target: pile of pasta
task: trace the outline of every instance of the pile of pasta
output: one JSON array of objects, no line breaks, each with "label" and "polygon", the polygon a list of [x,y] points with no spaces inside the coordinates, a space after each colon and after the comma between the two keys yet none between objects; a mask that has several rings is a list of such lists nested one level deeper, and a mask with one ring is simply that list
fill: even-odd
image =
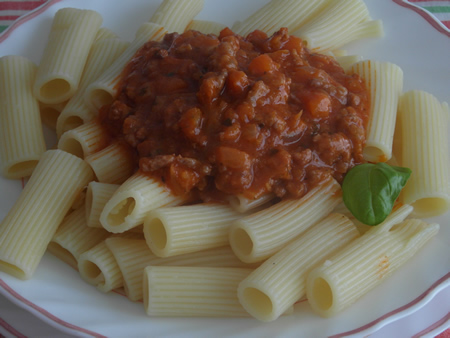
[{"label": "pile of pasta", "polygon": [[[104,292],[121,289],[131,301],[143,301],[146,313],[153,316],[252,316],[262,321],[272,321],[284,314],[292,313],[294,304],[306,296],[314,311],[323,316],[330,316],[340,312],[381,282],[425,245],[438,232],[439,224],[429,224],[419,219],[445,213],[450,207],[449,178],[449,157],[447,137],[448,105],[440,102],[431,94],[420,91],[403,92],[403,72],[397,65],[345,54],[339,47],[360,38],[383,36],[380,20],[372,20],[363,0],[272,0],[245,20],[234,25],[231,30],[243,36],[258,28],[270,34],[283,26],[306,42],[310,49],[335,57],[347,72],[360,74],[371,93],[371,112],[364,155],[369,162],[389,162],[413,169],[412,175],[392,213],[382,224],[372,227],[359,223],[343,205],[340,185],[333,178],[311,190],[301,199],[270,203],[270,195],[251,201],[239,196],[232,198],[229,205],[211,203],[187,205],[182,197],[174,195],[161,183],[135,170],[131,160],[119,143],[106,144],[105,132],[95,118],[99,108],[114,98],[121,71],[141,46],[149,40],[161,40],[167,32],[181,32],[191,29],[217,34],[224,26],[217,23],[194,19],[204,6],[202,0],[164,0],[148,22],[142,24],[131,43],[121,40],[109,29],[102,27],[102,17],[94,11],[65,8],[56,13],[42,60],[38,66],[22,56],[4,56],[0,58],[0,166],[4,176],[13,179],[31,176],[19,198],[0,225],[0,269],[20,279],[31,279],[46,249],[76,269],[84,280]],[[58,137],[57,149],[46,150],[40,119],[55,130]]]}]

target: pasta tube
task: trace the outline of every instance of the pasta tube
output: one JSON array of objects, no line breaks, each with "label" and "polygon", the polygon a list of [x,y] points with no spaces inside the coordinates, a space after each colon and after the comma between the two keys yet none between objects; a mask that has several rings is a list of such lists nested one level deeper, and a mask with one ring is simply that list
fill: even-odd
[{"label": "pasta tube", "polygon": [[61,137],[58,142],[58,148],[81,158],[84,158],[97,152],[98,152],[107,146],[108,137],[107,133],[97,120],[93,120],[73,129],[66,131]]},{"label": "pasta tube", "polygon": [[352,66],[351,72],[360,75],[364,80],[366,85],[370,92],[370,115],[367,127],[366,145],[363,151],[364,159],[370,162],[386,162],[391,158],[398,103],[403,87],[403,73],[400,67],[391,63],[366,60],[357,63]]},{"label": "pasta tube", "polygon": [[230,244],[234,252],[243,261],[249,263],[262,261],[274,254],[284,246],[302,233],[315,223],[321,220],[333,210],[342,201],[342,195],[340,186],[334,179],[330,179],[313,189],[300,199],[283,201],[263,210],[235,221],[231,227],[230,232]]},{"label": "pasta tube", "polygon": [[442,214],[450,209],[450,189],[449,166],[450,168],[448,141],[448,116],[439,101],[431,94],[421,91],[409,91],[403,95],[400,101],[399,111],[402,130],[402,166],[410,168],[412,173],[410,178],[402,192],[401,196],[403,203],[410,204],[414,207],[414,216],[419,217],[430,217]]},{"label": "pasta tube", "polygon": [[[133,173],[134,167],[131,155],[127,150],[126,146],[118,143],[114,143],[99,151],[85,157],[85,161],[90,165],[93,170],[98,181],[103,183],[118,184],[122,183]],[[96,139],[92,144],[96,145]]]},{"label": "pasta tube", "polygon": [[56,129],[57,120],[66,103],[66,102],[59,103],[55,104],[47,104],[40,102],[39,103],[39,107],[41,119],[42,123],[46,125],[48,127],[53,130],[57,130]]},{"label": "pasta tube", "polygon": [[85,104],[93,111],[98,111],[103,105],[111,103],[117,91],[117,85],[120,79],[120,75],[126,65],[132,58],[138,50],[144,44],[148,41],[153,40],[158,41],[162,39],[167,32],[162,26],[152,23],[144,23],[139,29],[134,40],[116,60],[93,82],[87,87],[84,96]]},{"label": "pasta tube", "polygon": [[86,184],[93,179],[92,171],[84,161],[72,155],[59,150],[49,150],[43,154],[33,174],[13,207],[0,224],[0,269],[16,277],[23,279],[29,279],[33,274],[55,232],[77,196]]},{"label": "pasta tube", "polygon": [[68,100],[76,92],[92,44],[101,25],[103,20],[99,13],[91,10],[83,10],[72,8],[63,8],[58,11],[54,17],[47,44],[37,71],[36,78],[34,84],[34,95],[41,101],[48,104],[60,103]]},{"label": "pasta tube", "polygon": [[359,232],[350,220],[342,214],[331,214],[315,225],[295,240],[267,260],[240,283],[238,289],[238,298],[245,309],[254,317],[265,322],[275,320],[291,306],[303,297],[306,291],[306,277],[309,271],[331,255],[359,236]]},{"label": "pasta tube", "polygon": [[176,266],[194,266],[227,267],[245,267],[250,268],[251,266],[240,261],[233,253],[230,247],[226,246],[187,254],[164,258],[158,257],[151,251],[144,240],[138,239],[132,239],[117,237],[107,238],[105,243],[114,256],[121,271],[123,278],[124,289],[127,296],[130,300],[137,301],[142,299],[142,292],[143,272],[146,266],[153,265]]},{"label": "pasta tube", "polygon": [[123,280],[121,272],[115,259],[111,252],[106,245],[104,240],[97,244],[97,245],[81,254],[78,260],[78,269],[81,276],[86,282],[97,287],[101,292],[107,292],[120,287],[123,285]]},{"label": "pasta tube", "polygon": [[229,203],[232,208],[242,213],[259,208],[260,207],[271,201],[274,197],[274,195],[270,194],[266,194],[254,200],[251,200],[241,195],[234,196],[230,196],[229,199]]},{"label": "pasta tube", "polygon": [[[366,22],[371,18],[366,5],[362,0],[341,0],[331,2],[319,15],[292,33],[292,35],[297,36],[306,42],[308,47],[316,52],[322,52],[337,49],[349,42],[355,39],[361,38],[360,30],[367,31],[367,26]],[[383,28],[376,25],[375,29],[371,36],[378,36],[382,35],[382,31],[377,31],[376,27]]]},{"label": "pasta tube", "polygon": [[164,257],[168,257],[206,249],[228,245],[228,235],[230,226],[233,221],[242,217],[242,214],[227,205],[209,203],[193,205],[160,208],[150,211],[144,222],[143,230],[147,243],[150,248],[157,256]]},{"label": "pasta tube", "polygon": [[159,207],[179,205],[185,201],[180,197],[173,195],[163,184],[144,174],[137,172],[121,185],[106,204],[100,216],[100,222],[104,228],[113,233],[121,233],[144,223],[144,219],[148,212]]},{"label": "pasta tube", "polygon": [[31,61],[23,57],[17,56],[5,56],[0,59],[0,166],[1,172],[5,177],[15,179],[30,176],[37,164],[41,155],[45,152],[46,147],[41,124],[39,106],[38,102],[32,92],[32,86],[36,72],[36,65]]},{"label": "pasta tube", "polygon": [[264,6],[259,9],[243,21],[232,26],[232,30],[237,34],[245,36],[257,29],[263,31],[269,35],[271,35],[282,27],[286,27],[290,31],[294,31],[301,27],[320,13],[331,0],[317,0],[313,1],[305,0],[271,0]]},{"label": "pasta tube", "polygon": [[169,32],[184,32],[187,26],[202,9],[204,4],[204,0],[186,0],[182,1],[172,0],[163,0],[149,21],[165,28]]},{"label": "pasta tube", "polygon": [[87,87],[103,73],[123,52],[128,46],[129,42],[114,38],[110,39],[98,39],[93,45],[90,52],[77,90],[72,97],[67,103],[58,118],[56,128],[58,138],[67,130],[73,129],[95,118],[98,113],[91,110],[86,104],[84,100],[84,95]]},{"label": "pasta tube", "polygon": [[105,205],[111,197],[119,187],[121,185],[115,184],[102,183],[93,181],[88,185],[86,193],[85,204],[86,218],[87,226],[95,228],[102,228],[100,221],[100,216],[103,209]]},{"label": "pasta tube", "polygon": [[84,205],[67,215],[59,227],[48,246],[48,250],[53,254],[74,268],[77,268],[79,256],[84,252],[90,249],[108,237],[110,234],[103,229],[96,229],[87,227],[86,220],[86,213]]},{"label": "pasta tube", "polygon": [[380,283],[410,258],[432,238],[439,230],[439,224],[429,225],[420,220],[411,219],[398,224],[379,225],[373,228],[328,259],[319,267],[312,270],[307,277],[307,298],[313,310],[322,316],[329,317],[338,313],[353,303],[359,298]]},{"label": "pasta tube", "polygon": [[350,70],[353,64],[357,62],[362,61],[362,56],[358,55],[344,55],[342,56],[336,56],[336,60],[339,64],[346,72]]},{"label": "pasta tube", "polygon": [[149,266],[144,269],[143,293],[144,306],[147,314],[151,316],[177,316],[190,317],[194,316],[217,317],[230,317],[249,316],[239,302],[236,291],[238,284],[253,270],[238,268],[193,267],[157,266]]}]

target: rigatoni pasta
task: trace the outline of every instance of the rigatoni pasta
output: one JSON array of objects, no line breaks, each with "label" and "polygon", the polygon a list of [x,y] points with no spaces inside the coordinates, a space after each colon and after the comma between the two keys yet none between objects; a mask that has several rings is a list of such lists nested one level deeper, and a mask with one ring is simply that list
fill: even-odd
[{"label": "rigatoni pasta", "polygon": [[314,1],[304,0],[270,0],[267,4],[256,11],[247,18],[240,22],[235,23],[232,27],[232,30],[236,33],[245,36],[256,29],[261,30],[270,35],[282,27],[287,27],[291,31],[295,31],[318,15],[331,1],[329,0],[318,0]]},{"label": "rigatoni pasta", "polygon": [[183,32],[188,25],[193,19],[202,9],[204,4],[204,0],[186,0],[182,1],[172,0],[163,0],[149,21],[165,28],[169,32]]},{"label": "rigatoni pasta", "polygon": [[164,258],[156,256],[149,248],[144,239],[137,239],[117,237],[112,237],[104,241],[112,253],[121,271],[123,279],[123,285],[125,293],[130,300],[137,301],[142,299],[143,292],[142,287],[144,268],[150,265],[175,266],[189,266],[220,267],[253,268],[254,266],[241,262],[234,254],[229,246],[194,252],[192,253]]},{"label": "rigatoni pasta", "polygon": [[113,233],[121,233],[144,223],[144,219],[148,212],[159,207],[179,205],[185,201],[182,197],[173,195],[169,189],[156,180],[147,175],[137,172],[121,185],[106,204],[100,216],[100,222],[104,228]]},{"label": "rigatoni pasta", "polygon": [[444,213],[450,209],[450,192],[449,163],[448,132],[447,127],[448,117],[441,104],[432,94],[421,91],[409,91],[401,96],[399,110],[402,132],[402,142],[401,165],[411,168],[412,172],[411,177],[401,194],[402,202],[413,205],[415,217],[431,217]]},{"label": "rigatoni pasta", "polygon": [[90,249],[81,254],[78,260],[78,268],[80,275],[86,282],[95,286],[102,292],[107,292],[120,287],[123,285],[123,280],[121,272],[115,259],[111,252],[106,245],[104,240],[102,241]]},{"label": "rigatoni pasta", "polygon": [[[358,33],[358,25],[370,20],[370,15],[366,6],[362,0],[343,0],[332,2],[317,16],[291,34],[301,38],[306,42],[308,47],[317,52],[322,52],[339,48],[345,44],[355,39],[361,38]],[[374,31],[374,34],[379,37],[381,32]],[[364,25],[362,28],[365,29]]]},{"label": "rigatoni pasta", "polygon": [[55,232],[77,196],[86,184],[93,179],[92,171],[84,161],[72,155],[59,150],[49,150],[43,154],[32,176],[14,206],[0,224],[0,270],[5,271],[21,279],[27,279],[31,278]]},{"label": "rigatoni pasta", "polygon": [[123,52],[129,46],[128,42],[115,38],[98,38],[92,46],[83,71],[77,90],[65,106],[58,118],[56,128],[57,134],[59,138],[66,131],[77,127],[87,122],[92,120],[97,116],[97,112],[90,109],[86,104],[84,100],[85,91],[88,86],[101,75],[103,71],[109,67]]},{"label": "rigatoni pasta", "polygon": [[342,199],[340,186],[333,178],[316,187],[299,200],[291,200],[283,201],[263,210],[235,221],[230,230],[230,245],[237,256],[243,261],[249,263],[262,261],[274,254],[287,244],[329,213],[339,204]]},{"label": "rigatoni pasta", "polygon": [[61,113],[65,106],[66,102],[63,102],[55,104],[47,104],[40,102],[39,103],[39,107],[41,119],[42,123],[46,125],[48,127],[53,130],[56,130],[57,119]]},{"label": "rigatoni pasta", "polygon": [[289,308],[302,298],[306,292],[306,277],[309,271],[328,257],[341,249],[353,240],[359,237],[359,233],[351,221],[345,216],[341,214],[331,214],[319,222],[281,250],[267,260],[240,283],[238,289],[238,297],[241,303],[248,312],[256,318],[266,322],[275,320]]},{"label": "rigatoni pasta", "polygon": [[395,225],[391,223],[384,226],[374,227],[359,238],[348,245],[341,251],[330,257],[319,267],[310,272],[307,278],[307,297],[312,309],[325,318],[336,314],[354,302],[360,297],[377,285],[410,258],[433,237],[438,233],[439,224],[428,224],[420,220],[411,219]]},{"label": "rigatoni pasta", "polygon": [[78,87],[82,73],[90,48],[103,21],[101,16],[97,12],[89,10],[81,10],[73,8],[63,8],[56,13],[53,22],[46,47],[37,71],[36,77],[34,83],[34,94],[40,101],[50,104],[63,102],[68,100],[74,93]]},{"label": "rigatoni pasta", "polygon": [[248,313],[244,310],[237,297],[237,285],[250,273],[252,269],[231,268],[199,267],[149,266],[144,270],[143,293],[144,308],[149,316],[178,316],[189,317],[194,316],[217,317],[229,317],[248,316]]},{"label": "rigatoni pasta", "polygon": [[92,121],[85,123],[74,129],[66,131],[59,140],[57,147],[60,149],[70,153],[83,159],[88,156],[99,152],[107,146],[107,134],[103,127],[100,124],[98,120],[92,120]]},{"label": "rigatoni pasta", "polygon": [[[129,176],[133,173],[134,169],[131,154],[127,151],[126,146],[116,142],[104,148],[85,157],[85,161],[90,165],[98,181],[103,183],[120,184],[126,181]],[[100,138],[95,138],[91,144],[96,148],[101,141],[101,135]],[[102,131],[95,127],[95,124],[90,124],[94,127],[94,131]],[[71,142],[70,144],[76,147],[76,143]],[[81,151],[77,150],[77,154],[81,154]],[[85,129],[82,125],[80,128]]]},{"label": "rigatoni pasta", "polygon": [[85,215],[87,226],[95,228],[102,228],[100,221],[100,216],[103,209],[106,204],[115,192],[119,187],[121,185],[115,184],[111,184],[92,181],[87,187],[85,202],[85,207],[86,215]]},{"label": "rigatoni pasta", "polygon": [[366,60],[354,64],[351,68],[351,72],[360,75],[364,80],[366,85],[370,91],[370,115],[367,128],[366,144],[363,153],[365,159],[370,162],[386,162],[392,157],[392,147],[399,99],[403,88],[403,72],[397,65],[387,62],[381,62],[370,60]]},{"label": "rigatoni pasta", "polygon": [[38,162],[39,159],[46,149],[46,147],[41,124],[39,106],[37,99],[33,96],[32,89],[33,82],[36,74],[36,65],[31,61],[26,58],[19,56],[5,56],[0,58],[0,170],[3,175],[8,178],[18,179],[22,177],[30,176]]},{"label": "rigatoni pasta", "polygon": [[245,197],[241,195],[234,196],[230,196],[228,200],[229,203],[232,208],[242,213],[252,210],[254,210],[259,208],[273,200],[275,196],[271,194],[266,194],[256,199],[250,199]]},{"label": "rigatoni pasta", "polygon": [[117,90],[116,86],[119,80],[119,76],[125,66],[141,46],[146,42],[150,40],[161,40],[168,31],[161,26],[153,23],[144,23],[139,29],[134,40],[132,42],[126,49],[98,78],[87,87],[84,96],[85,104],[91,109],[95,111],[99,109],[104,105],[110,103],[115,95]]},{"label": "rigatoni pasta", "polygon": [[79,256],[84,252],[90,249],[108,237],[109,233],[103,229],[97,229],[88,227],[86,223],[86,213],[84,204],[77,209],[67,215],[59,227],[48,246],[47,250],[74,268],[77,268]]},{"label": "rigatoni pasta", "polygon": [[230,227],[233,221],[242,217],[241,213],[226,205],[214,203],[200,204],[185,206],[159,208],[150,211],[146,217],[143,229],[146,240],[149,247],[157,256],[164,257],[168,257],[228,245],[228,235]]}]

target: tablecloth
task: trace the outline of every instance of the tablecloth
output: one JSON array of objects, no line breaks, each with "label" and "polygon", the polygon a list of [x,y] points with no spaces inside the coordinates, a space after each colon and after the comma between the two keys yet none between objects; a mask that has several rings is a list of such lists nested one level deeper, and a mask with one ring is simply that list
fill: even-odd
[{"label": "tablecloth", "polygon": [[[12,303],[4,297],[0,295],[0,338],[7,337],[72,337],[48,325],[19,307]],[[38,0],[32,1],[18,0],[8,1],[0,0],[0,34],[12,24],[21,16],[38,7],[47,2],[47,0]],[[409,0],[409,2],[419,6],[429,11],[446,27],[450,30],[450,1],[434,0]],[[437,338],[450,338],[450,329],[439,334]],[[383,329],[370,337],[384,337]],[[445,297],[450,298],[450,290],[444,290]],[[402,322],[401,320],[393,324],[401,328]],[[420,312],[415,314],[419,319]],[[427,311],[427,307],[420,310]],[[427,305],[432,306],[432,302]]]}]

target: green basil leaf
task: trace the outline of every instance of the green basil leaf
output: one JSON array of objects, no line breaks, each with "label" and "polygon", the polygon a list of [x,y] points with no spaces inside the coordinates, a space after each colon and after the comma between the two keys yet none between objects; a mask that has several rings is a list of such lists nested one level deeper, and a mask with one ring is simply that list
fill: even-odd
[{"label": "green basil leaf", "polygon": [[392,166],[381,162],[376,164],[368,163],[356,166],[347,173],[342,185],[344,203],[353,215],[361,222],[368,225],[376,225],[384,221],[391,212],[395,201],[398,197],[402,189],[405,185],[411,174],[411,170],[407,168]]}]

